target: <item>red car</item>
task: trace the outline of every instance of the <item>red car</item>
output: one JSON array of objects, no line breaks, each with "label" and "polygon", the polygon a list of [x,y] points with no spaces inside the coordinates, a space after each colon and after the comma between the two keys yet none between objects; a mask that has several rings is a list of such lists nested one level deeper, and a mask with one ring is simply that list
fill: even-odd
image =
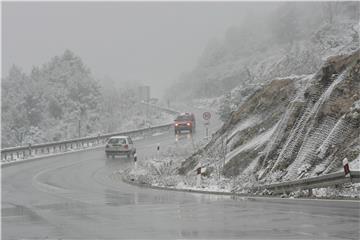
[{"label": "red car", "polygon": [[175,119],[174,127],[175,131],[175,134],[179,133],[184,130],[191,131],[189,132],[194,132],[196,123],[195,122],[195,117],[193,113],[184,113],[180,115]]}]

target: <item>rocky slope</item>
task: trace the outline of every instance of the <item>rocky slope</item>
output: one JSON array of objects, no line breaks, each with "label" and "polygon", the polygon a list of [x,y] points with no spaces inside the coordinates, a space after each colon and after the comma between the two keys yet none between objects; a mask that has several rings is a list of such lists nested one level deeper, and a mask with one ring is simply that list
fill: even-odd
[{"label": "rocky slope", "polygon": [[349,54],[330,57],[315,74],[295,76],[275,79],[268,84],[261,87],[233,112],[230,117],[213,137],[209,144],[186,160],[179,169],[179,173],[185,175],[193,174],[195,169],[199,164],[207,166],[207,172],[209,176],[216,176],[219,169],[224,176],[233,178],[236,183],[237,188],[248,187],[258,184],[297,179],[339,171],[342,165],[342,160],[346,157],[350,162],[358,158],[360,150],[360,53],[359,49]]}]

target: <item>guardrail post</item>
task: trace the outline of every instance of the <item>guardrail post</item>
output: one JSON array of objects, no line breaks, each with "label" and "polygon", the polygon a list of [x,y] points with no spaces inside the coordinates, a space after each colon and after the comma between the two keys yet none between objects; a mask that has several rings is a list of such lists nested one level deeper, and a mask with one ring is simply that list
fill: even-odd
[{"label": "guardrail post", "polygon": [[308,190],[308,197],[311,197],[313,194],[313,192],[311,188],[309,189]]},{"label": "guardrail post", "polygon": [[11,160],[13,161],[14,160],[13,157],[13,153],[11,153]]}]

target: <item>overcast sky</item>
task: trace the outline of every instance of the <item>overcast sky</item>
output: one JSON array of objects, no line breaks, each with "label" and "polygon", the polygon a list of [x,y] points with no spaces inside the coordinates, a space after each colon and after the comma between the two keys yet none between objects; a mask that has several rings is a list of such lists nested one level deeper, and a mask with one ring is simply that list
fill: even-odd
[{"label": "overcast sky", "polygon": [[[105,3],[97,2],[11,2],[2,2],[2,75],[6,76],[11,65],[16,64],[28,74],[32,66],[38,66],[50,60],[53,56],[62,54],[66,48],[72,51],[82,59],[96,77],[100,78],[107,76],[118,81],[137,81],[151,86],[152,96],[161,97],[162,93],[182,72],[190,70],[195,67],[198,59],[209,40],[216,38],[221,39],[229,27],[240,24],[246,12],[255,6],[248,3],[240,2],[223,3],[219,2],[202,3],[188,2],[109,2]],[[265,6],[261,2],[254,7]]]}]

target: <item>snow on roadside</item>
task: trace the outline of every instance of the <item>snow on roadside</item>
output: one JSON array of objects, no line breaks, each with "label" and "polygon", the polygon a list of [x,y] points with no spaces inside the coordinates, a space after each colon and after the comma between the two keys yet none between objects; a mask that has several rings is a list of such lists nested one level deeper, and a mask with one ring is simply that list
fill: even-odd
[{"label": "snow on roadside", "polygon": [[353,183],[355,184],[348,185],[342,188],[329,187],[327,188],[321,188],[313,189],[313,192],[312,192],[315,197],[326,198],[340,198],[338,197],[345,198],[360,199],[359,193],[360,189],[360,183]]},{"label": "snow on roadside", "polygon": [[356,171],[360,171],[360,154],[359,154],[356,159],[355,159],[349,163],[349,166],[350,170]]},{"label": "snow on roadside", "polygon": [[152,136],[157,136],[165,134],[164,132],[160,132],[152,134]]}]

